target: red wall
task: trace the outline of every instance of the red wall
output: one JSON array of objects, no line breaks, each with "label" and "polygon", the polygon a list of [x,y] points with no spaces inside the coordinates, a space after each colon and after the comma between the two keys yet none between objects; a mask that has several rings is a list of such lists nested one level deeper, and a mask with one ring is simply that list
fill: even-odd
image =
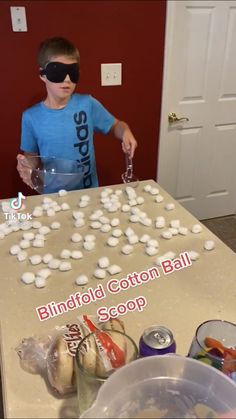
[{"label": "red wall", "polygon": [[[76,90],[82,93],[90,93],[103,103],[115,116],[128,122],[139,144],[134,160],[135,172],[140,179],[156,178],[161,98],[163,63],[166,0],[112,1],[40,1],[2,1],[0,7],[0,49],[2,57],[0,66],[1,86],[0,112],[1,116],[1,155],[0,176],[1,198],[14,197],[18,191],[28,194],[32,194],[31,190],[24,186],[18,176],[16,169],[16,155],[19,150],[21,117],[22,111],[44,97],[43,83],[39,80],[36,59],[38,45],[43,39],[53,36],[63,36],[68,38],[78,46],[81,56],[81,78]],[[120,175],[124,170],[124,158],[118,141],[109,136],[96,135],[95,142],[99,178],[101,185],[121,183]],[[123,86],[107,87],[100,87],[100,63],[122,62]],[[12,31],[10,15],[10,6],[26,6],[28,32],[21,33]]]}]

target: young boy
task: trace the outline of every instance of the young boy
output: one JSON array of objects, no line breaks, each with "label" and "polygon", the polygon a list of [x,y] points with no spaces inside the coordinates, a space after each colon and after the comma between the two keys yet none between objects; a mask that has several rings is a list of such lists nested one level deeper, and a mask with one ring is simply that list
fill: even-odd
[{"label": "young boy", "polygon": [[137,143],[128,125],[124,122],[117,119],[102,106],[103,105],[90,95],[73,93],[79,80],[79,67],[80,59],[78,49],[68,40],[61,37],[55,37],[46,40],[39,45],[38,62],[40,69],[40,78],[45,84],[47,95],[45,100],[24,111],[22,118],[21,149],[25,153],[17,155],[17,170],[25,183],[31,186],[29,171],[25,169],[25,156],[40,155],[78,161],[84,165],[83,182],[77,188],[87,188],[99,186],[98,185],[93,139],[93,133],[98,132],[106,134],[111,132],[116,138],[120,139],[123,151],[133,157]]}]

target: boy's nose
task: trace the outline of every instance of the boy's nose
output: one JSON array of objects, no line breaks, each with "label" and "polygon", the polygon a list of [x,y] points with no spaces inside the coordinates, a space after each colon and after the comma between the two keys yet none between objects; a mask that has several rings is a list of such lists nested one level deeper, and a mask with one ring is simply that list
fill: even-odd
[{"label": "boy's nose", "polygon": [[71,81],[69,75],[70,74],[67,74],[64,80],[64,81],[69,82]]}]

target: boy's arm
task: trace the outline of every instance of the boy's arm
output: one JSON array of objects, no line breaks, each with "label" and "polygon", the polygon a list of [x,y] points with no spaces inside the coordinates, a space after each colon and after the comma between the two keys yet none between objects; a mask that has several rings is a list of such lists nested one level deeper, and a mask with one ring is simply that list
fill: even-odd
[{"label": "boy's arm", "polygon": [[134,153],[137,146],[137,142],[132,133],[128,125],[124,122],[116,119],[110,131],[114,136],[122,141],[122,148],[124,152],[125,153],[129,154],[131,158],[134,156]]},{"label": "boy's arm", "polygon": [[27,160],[24,158],[30,156],[35,156],[38,154],[36,153],[32,153],[24,152],[24,154],[18,154],[17,157],[17,170],[20,176],[24,183],[25,183],[32,188],[33,188],[31,180],[31,172],[27,164]]}]

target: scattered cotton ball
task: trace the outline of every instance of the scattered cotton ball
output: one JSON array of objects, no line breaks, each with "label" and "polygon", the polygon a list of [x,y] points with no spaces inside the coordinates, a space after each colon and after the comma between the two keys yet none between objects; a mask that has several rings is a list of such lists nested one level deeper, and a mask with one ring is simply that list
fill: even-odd
[{"label": "scattered cotton ball", "polygon": [[159,189],[154,187],[152,187],[150,191],[150,194],[153,195],[158,195],[159,193]]},{"label": "scattered cotton ball", "polygon": [[73,235],[71,237],[71,241],[75,243],[77,243],[81,241],[82,240],[82,236],[78,233],[73,233]]},{"label": "scattered cotton ball", "polygon": [[139,216],[135,214],[131,214],[133,215],[130,215],[129,220],[130,222],[134,222],[135,223],[139,222]]},{"label": "scattered cotton ball", "polygon": [[34,233],[30,232],[27,232],[23,234],[23,239],[25,240],[29,240],[29,241],[33,240],[35,236]]},{"label": "scattered cotton ball", "polygon": [[197,251],[189,250],[191,251],[187,251],[187,252],[189,256],[192,261],[195,261],[200,257],[199,253],[195,252]]},{"label": "scattered cotton ball", "polygon": [[148,240],[147,240],[146,244],[148,245],[146,246],[159,247],[159,244],[157,240],[155,239],[150,239]]},{"label": "scattered cotton ball", "polygon": [[81,275],[77,277],[75,281],[76,284],[79,285],[84,285],[88,283],[89,281],[87,276],[85,275]]},{"label": "scattered cotton ball", "polygon": [[137,204],[137,202],[135,198],[129,200],[129,205],[130,207],[138,205]]},{"label": "scattered cotton ball", "polygon": [[99,229],[103,226],[102,225],[99,221],[93,221],[90,225],[91,228],[95,229]]},{"label": "scattered cotton ball", "polygon": [[17,224],[12,225],[12,231],[14,231],[15,232],[20,230],[20,223],[15,223]]},{"label": "scattered cotton ball", "polygon": [[49,253],[48,253],[44,255],[42,259],[43,263],[48,264],[50,260],[54,259],[53,258],[53,255]]},{"label": "scattered cotton ball", "polygon": [[[22,221],[20,224],[20,229],[24,231],[28,230],[32,228],[32,222],[28,221]],[[11,230],[12,232],[12,229]]]},{"label": "scattered cotton ball", "polygon": [[117,246],[119,242],[118,238],[114,237],[109,237],[107,240],[107,244],[112,247],[113,247]]},{"label": "scattered cotton ball", "polygon": [[164,254],[163,256],[162,254],[162,256],[157,257],[156,261],[156,265],[159,266],[161,266],[161,263],[167,259]]},{"label": "scattered cotton ball", "polygon": [[39,217],[43,216],[43,209],[34,209],[32,213],[32,216],[36,218]]},{"label": "scattered cotton ball", "polygon": [[41,270],[37,271],[37,277],[41,277],[47,279],[51,274],[51,273],[50,269],[46,268],[42,268],[44,269],[39,269]]},{"label": "scattered cotton ball", "polygon": [[89,202],[85,200],[81,200],[78,205],[80,208],[84,208],[88,206],[89,204]]},{"label": "scattered cotton ball", "polygon": [[41,276],[35,278],[35,286],[38,288],[44,288],[46,285],[46,279],[43,277],[39,277]]},{"label": "scattered cotton ball", "polygon": [[115,192],[115,194],[119,196],[122,195],[123,191],[121,189],[117,189]]},{"label": "scattered cotton ball", "polygon": [[52,199],[49,197],[44,197],[43,199],[43,203],[47,203],[47,204],[52,202]]},{"label": "scattered cotton ball", "polygon": [[98,263],[99,268],[105,269],[103,268],[108,268],[108,267],[110,264],[108,257],[104,256],[104,257],[99,258]]},{"label": "scattered cotton ball", "polygon": [[101,222],[103,224],[109,224],[110,222],[109,218],[105,216],[101,216],[100,218],[99,216],[99,222]]},{"label": "scattered cotton ball", "polygon": [[131,235],[135,234],[135,233],[132,228],[128,227],[125,231],[126,232],[124,232],[127,237]]},{"label": "scattered cotton ball", "polygon": [[38,231],[40,235],[41,234],[46,235],[49,233],[50,233],[51,229],[47,226],[44,226],[40,227]]},{"label": "scattered cotton ball", "polygon": [[78,250],[73,250],[71,253],[71,254],[72,259],[81,259],[83,256],[82,252]]},{"label": "scattered cotton ball", "polygon": [[117,204],[113,204],[108,208],[108,212],[111,212],[112,213],[117,211],[119,207],[119,205]]},{"label": "scattered cotton ball", "polygon": [[141,215],[139,214],[143,214],[142,213],[138,207],[132,207],[130,211],[132,215],[133,214],[139,216]]},{"label": "scattered cotton ball", "polygon": [[215,244],[214,241],[210,240],[206,241],[204,244],[204,248],[209,251],[214,249],[215,248]]},{"label": "scattered cotton ball", "polygon": [[93,274],[96,278],[100,279],[104,279],[106,275],[106,271],[102,269],[96,269]]},{"label": "scattered cotton ball", "polygon": [[58,191],[58,195],[61,197],[66,196],[67,195],[67,191],[63,189],[62,189]]},{"label": "scattered cotton ball", "polygon": [[72,269],[71,263],[69,262],[64,261],[60,263],[59,270],[62,271],[68,271]]},{"label": "scattered cotton ball", "polygon": [[132,245],[128,244],[126,245],[124,245],[121,250],[122,253],[126,255],[128,255],[132,253],[134,248],[133,247]]},{"label": "scattered cotton ball", "polygon": [[41,240],[45,241],[46,240],[46,236],[44,234],[40,234],[38,232],[35,236],[35,240]]},{"label": "scattered cotton ball", "polygon": [[17,258],[19,262],[25,261],[27,259],[27,255],[28,256],[26,251],[19,251],[21,252],[17,253]]},{"label": "scattered cotton ball", "polygon": [[29,259],[32,265],[36,265],[41,263],[42,261],[42,257],[39,255],[33,255],[29,257]]},{"label": "scattered cotton ball", "polygon": [[3,231],[0,231],[0,238],[1,240],[4,239],[5,235]]},{"label": "scattered cotton ball", "polygon": [[60,254],[60,257],[63,259],[69,259],[71,256],[71,251],[67,249],[63,249]]},{"label": "scattered cotton ball", "polygon": [[42,225],[42,223],[38,221],[33,221],[32,223],[32,227],[35,229],[39,229]]},{"label": "scattered cotton ball", "polygon": [[34,282],[35,280],[35,274],[31,272],[26,272],[22,274],[21,279],[25,284],[30,284]]},{"label": "scattered cotton ball", "polygon": [[73,210],[72,215],[75,220],[82,218],[84,218],[84,213],[81,211],[74,211]]},{"label": "scattered cotton ball", "polygon": [[176,253],[172,251],[170,251],[166,252],[163,256],[166,258],[164,259],[169,259],[173,260],[175,258],[176,254]]},{"label": "scattered cotton ball", "polygon": [[173,228],[179,229],[180,225],[180,220],[178,219],[174,219],[170,221],[170,227]]},{"label": "scattered cotton ball", "polygon": [[118,238],[122,236],[123,234],[122,230],[120,229],[114,229],[112,232],[112,236]]},{"label": "scattered cotton ball", "polygon": [[194,226],[193,224],[191,231],[196,234],[200,233],[201,231],[202,233],[202,226],[199,224],[195,224]]},{"label": "scattered cotton ball", "polygon": [[144,225],[145,226],[151,226],[152,224],[152,220],[150,218],[146,217],[141,217],[140,219],[140,223]]},{"label": "scattered cotton ball", "polygon": [[158,204],[159,203],[163,202],[164,198],[161,194],[157,194],[159,195],[156,195],[155,200]]},{"label": "scattered cotton ball", "polygon": [[112,228],[110,225],[111,224],[103,224],[101,227],[100,231],[105,233],[109,232]]},{"label": "scattered cotton ball", "polygon": [[12,245],[10,248],[10,254],[13,255],[17,255],[21,250],[20,246],[18,245]]},{"label": "scattered cotton ball", "polygon": [[31,245],[30,241],[28,240],[23,240],[25,239],[21,240],[19,244],[21,249],[26,249],[30,247]]},{"label": "scattered cotton ball", "polygon": [[147,246],[145,249],[146,254],[149,254],[147,255],[152,256],[158,253],[158,248],[153,246]]},{"label": "scattered cotton ball", "polygon": [[152,188],[152,186],[148,184],[149,185],[145,185],[143,189],[144,189],[145,192],[150,192]]},{"label": "scattered cotton ball", "polygon": [[79,228],[84,226],[85,224],[85,222],[83,218],[80,218],[76,220],[74,224],[75,227]]},{"label": "scattered cotton ball", "polygon": [[49,261],[48,265],[49,269],[58,269],[61,263],[61,261],[59,259],[53,258],[50,260]]},{"label": "scattered cotton ball", "polygon": [[93,243],[96,239],[96,236],[92,234],[88,234],[84,236],[84,241],[91,242],[92,241]]},{"label": "scattered cotton ball", "polygon": [[141,243],[146,243],[149,239],[150,241],[150,236],[148,234],[144,234],[144,236],[143,234],[139,240]]},{"label": "scattered cotton ball", "polygon": [[180,227],[179,230],[179,234],[183,235],[187,235],[188,233],[188,228],[184,227]]},{"label": "scattered cotton ball", "polygon": [[89,195],[82,195],[80,199],[82,201],[90,201],[90,199],[91,199]]},{"label": "scattered cotton ball", "polygon": [[123,206],[122,204],[121,211],[124,212],[129,212],[130,210],[130,205],[126,204],[124,204]]},{"label": "scattered cotton ball", "polygon": [[64,211],[71,209],[70,208],[69,204],[65,202],[61,204],[61,210]]},{"label": "scattered cotton ball", "polygon": [[171,231],[172,236],[174,236],[178,235],[179,231],[179,229],[171,227],[169,229],[170,233]]},{"label": "scattered cotton ball", "polygon": [[118,218],[114,218],[110,221],[110,225],[113,227],[115,227],[119,225],[120,224],[120,220]]},{"label": "scattered cotton ball", "polygon": [[53,207],[53,208],[55,212],[57,212],[61,211],[61,209],[60,204],[59,206],[58,204]]},{"label": "scattered cotton ball", "polygon": [[50,228],[51,226],[51,229],[56,230],[60,228],[61,226],[60,222],[55,221],[51,224]]},{"label": "scattered cotton ball", "polygon": [[110,275],[115,275],[121,272],[122,270],[120,266],[114,264],[114,265],[109,266],[107,269],[107,271],[108,271]]},{"label": "scattered cotton ball", "polygon": [[44,247],[44,240],[40,239],[37,239],[32,242],[33,247],[41,248]]},{"label": "scattered cotton ball", "polygon": [[53,208],[49,208],[47,211],[47,215],[48,217],[55,216],[55,210]]},{"label": "scattered cotton ball", "polygon": [[131,235],[130,234],[127,238],[129,243],[130,244],[132,245],[138,243],[139,241],[139,239],[137,235],[135,234]]},{"label": "scattered cotton ball", "polygon": [[95,247],[95,242],[93,241],[85,241],[83,244],[84,249],[90,251],[94,249]]},{"label": "scattered cotton ball", "polygon": [[136,199],[137,204],[140,205],[144,203],[144,198],[142,196],[138,196]]},{"label": "scattered cotton ball", "polygon": [[161,234],[161,236],[165,239],[171,239],[172,237],[172,233],[171,232],[167,230],[168,231],[163,231]]},{"label": "scattered cotton ball", "polygon": [[168,203],[165,205],[165,209],[168,211],[175,209],[175,204],[173,203]]},{"label": "scattered cotton ball", "polygon": [[161,228],[165,227],[166,221],[165,223],[165,218],[163,216],[159,216],[157,217],[156,218],[156,222],[155,224],[156,228]]}]

